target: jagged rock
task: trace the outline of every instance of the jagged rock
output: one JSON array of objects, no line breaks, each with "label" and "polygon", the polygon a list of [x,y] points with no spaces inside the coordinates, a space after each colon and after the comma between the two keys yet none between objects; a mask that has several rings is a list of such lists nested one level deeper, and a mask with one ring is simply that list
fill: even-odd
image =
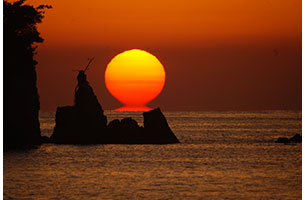
[{"label": "jagged rock", "polygon": [[102,134],[105,134],[106,130],[107,119],[102,108],[97,99],[94,93],[92,88],[89,84],[86,79],[86,75],[84,71],[80,71],[77,77],[78,80],[78,84],[75,90],[75,105],[73,106],[58,107],[56,112],[55,121],[56,125],[55,125],[53,133],[51,137],[51,141],[55,143],[82,144],[103,143],[103,139]]},{"label": "jagged rock", "polygon": [[131,118],[125,118],[120,121],[116,119],[110,122],[107,127],[109,143],[130,144],[162,144],[179,143],[179,141],[174,134],[168,125],[167,121],[165,117],[159,108],[143,113],[144,119],[144,127],[140,127],[136,121]]},{"label": "jagged rock", "polygon": [[110,122],[109,123],[107,127],[108,129],[112,129],[115,130],[113,129],[119,130],[121,126],[120,125],[120,121],[117,119],[114,120]]},{"label": "jagged rock", "polygon": [[131,118],[125,118],[120,121],[118,119],[111,121],[106,127],[107,119],[94,93],[92,88],[87,81],[85,71],[80,71],[77,77],[78,83],[75,92],[75,105],[73,106],[58,107],[56,112],[55,121],[56,124],[52,135],[50,141],[55,143],[70,144],[120,144],[159,144],[178,143],[179,141],[169,127],[164,116],[159,108],[148,112],[143,112],[144,120],[144,128],[139,126],[137,122]]},{"label": "jagged rock", "polygon": [[299,134],[295,134],[293,137],[289,138],[284,137],[280,137],[274,142],[279,143],[286,143],[284,144],[291,143],[302,143],[302,136]]},{"label": "jagged rock", "polygon": [[302,143],[302,136],[300,134],[296,134],[288,140],[290,141],[288,142],[295,143]]},{"label": "jagged rock", "polygon": [[179,143],[179,141],[170,128],[165,117],[159,108],[153,110],[146,112],[143,113],[144,119],[144,130],[146,137],[151,143],[162,144],[175,143]]},{"label": "jagged rock", "polygon": [[[73,143],[77,140],[81,140],[77,138],[79,137],[78,130],[76,116],[76,108],[73,106],[66,106],[64,107],[57,107],[55,118],[55,125],[53,133],[50,139],[52,141],[56,143]],[[73,140],[74,142],[71,141]]]},{"label": "jagged rock", "polygon": [[143,143],[143,137],[142,130],[143,132],[143,127],[139,127],[138,123],[130,117],[126,118],[125,118],[120,121],[117,119],[111,121],[107,127],[108,134],[107,134],[109,143],[122,144],[128,144]]},{"label": "jagged rock", "polygon": [[137,122],[130,117],[122,119],[120,124],[122,129],[129,130],[134,130],[139,128],[139,126]]}]

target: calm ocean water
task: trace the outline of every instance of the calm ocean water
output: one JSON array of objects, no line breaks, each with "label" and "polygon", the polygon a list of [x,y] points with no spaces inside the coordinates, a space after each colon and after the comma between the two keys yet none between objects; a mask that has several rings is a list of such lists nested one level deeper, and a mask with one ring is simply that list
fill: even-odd
[{"label": "calm ocean water", "polygon": [[[45,144],[33,150],[4,152],[4,199],[11,199],[286,199],[301,199],[302,187],[302,144],[292,144],[288,145],[273,143],[279,137],[286,136],[290,137],[297,133],[301,133],[302,111],[265,111],[261,112],[164,112],[170,126],[182,144],[166,145],[64,145]],[[51,136],[54,125],[54,113],[48,112],[41,112],[40,117],[42,135]],[[143,120],[141,113],[105,111],[109,120],[131,116],[142,124]]]}]

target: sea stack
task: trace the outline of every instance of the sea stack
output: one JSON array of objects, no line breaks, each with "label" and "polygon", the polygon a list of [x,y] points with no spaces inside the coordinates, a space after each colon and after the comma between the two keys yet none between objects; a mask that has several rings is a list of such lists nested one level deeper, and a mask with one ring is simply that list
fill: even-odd
[{"label": "sea stack", "polygon": [[156,108],[156,109],[146,112],[143,113],[144,121],[144,129],[145,135],[148,141],[152,143],[158,144],[179,143],[179,141],[170,128],[165,117],[161,111],[160,108]]},{"label": "sea stack", "polygon": [[55,125],[53,134],[51,137],[51,141],[55,143],[80,144],[84,144],[103,143],[102,138],[103,140],[102,134],[105,134],[106,129],[107,119],[102,108],[97,99],[90,84],[88,83],[86,75],[84,70],[80,70],[77,78],[78,82],[77,86],[75,90],[75,95],[74,106],[70,106],[58,107],[56,113],[55,119],[56,125]]},{"label": "sea stack", "polygon": [[44,143],[48,142],[63,144],[162,144],[179,143],[179,141],[170,128],[165,117],[159,108],[143,113],[144,119],[144,127],[140,127],[136,121],[130,117],[120,120],[116,119],[112,121],[107,125],[107,119],[99,102],[87,80],[87,77],[84,70],[79,71],[77,78],[78,83],[75,91],[75,98],[73,106],[58,107],[56,112],[55,121],[56,124],[52,135],[49,142],[46,138],[44,138]]}]

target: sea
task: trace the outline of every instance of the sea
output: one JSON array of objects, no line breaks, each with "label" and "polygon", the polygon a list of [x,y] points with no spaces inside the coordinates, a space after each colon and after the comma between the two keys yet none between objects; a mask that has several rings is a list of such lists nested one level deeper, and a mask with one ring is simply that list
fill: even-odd
[{"label": "sea", "polygon": [[[3,183],[4,199],[85,199],[186,199],[264,199],[268,200],[277,199],[301,199],[302,193],[302,144],[282,144],[273,142],[279,137],[291,137],[297,133],[302,134],[302,111],[297,111],[219,112],[197,112],[189,111],[177,112],[163,112],[167,119],[169,125],[181,143],[177,144],[161,145],[68,145],[44,144],[34,149],[23,151],[12,151],[4,152],[3,167]],[[42,135],[49,136],[53,133],[55,112],[40,112],[40,122]],[[139,125],[143,125],[143,117],[141,112],[123,112],[105,111],[109,121],[118,118],[131,117],[138,121]]]}]

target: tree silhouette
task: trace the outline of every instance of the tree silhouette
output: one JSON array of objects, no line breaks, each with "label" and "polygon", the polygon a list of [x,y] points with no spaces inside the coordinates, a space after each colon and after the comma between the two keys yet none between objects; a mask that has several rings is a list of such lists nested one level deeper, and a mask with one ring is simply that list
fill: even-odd
[{"label": "tree silhouette", "polygon": [[3,44],[4,60],[3,66],[4,84],[4,148],[31,146],[37,144],[41,143],[40,127],[38,118],[40,106],[36,83],[36,74],[35,67],[37,63],[33,57],[36,52],[36,43],[42,43],[43,39],[41,38],[36,26],[39,23],[41,23],[44,16],[44,8],[51,8],[51,6],[45,5],[41,5],[35,8],[29,5],[25,5],[25,0],[20,0],[13,3],[10,3],[4,0],[3,7],[3,34],[4,40]]}]

